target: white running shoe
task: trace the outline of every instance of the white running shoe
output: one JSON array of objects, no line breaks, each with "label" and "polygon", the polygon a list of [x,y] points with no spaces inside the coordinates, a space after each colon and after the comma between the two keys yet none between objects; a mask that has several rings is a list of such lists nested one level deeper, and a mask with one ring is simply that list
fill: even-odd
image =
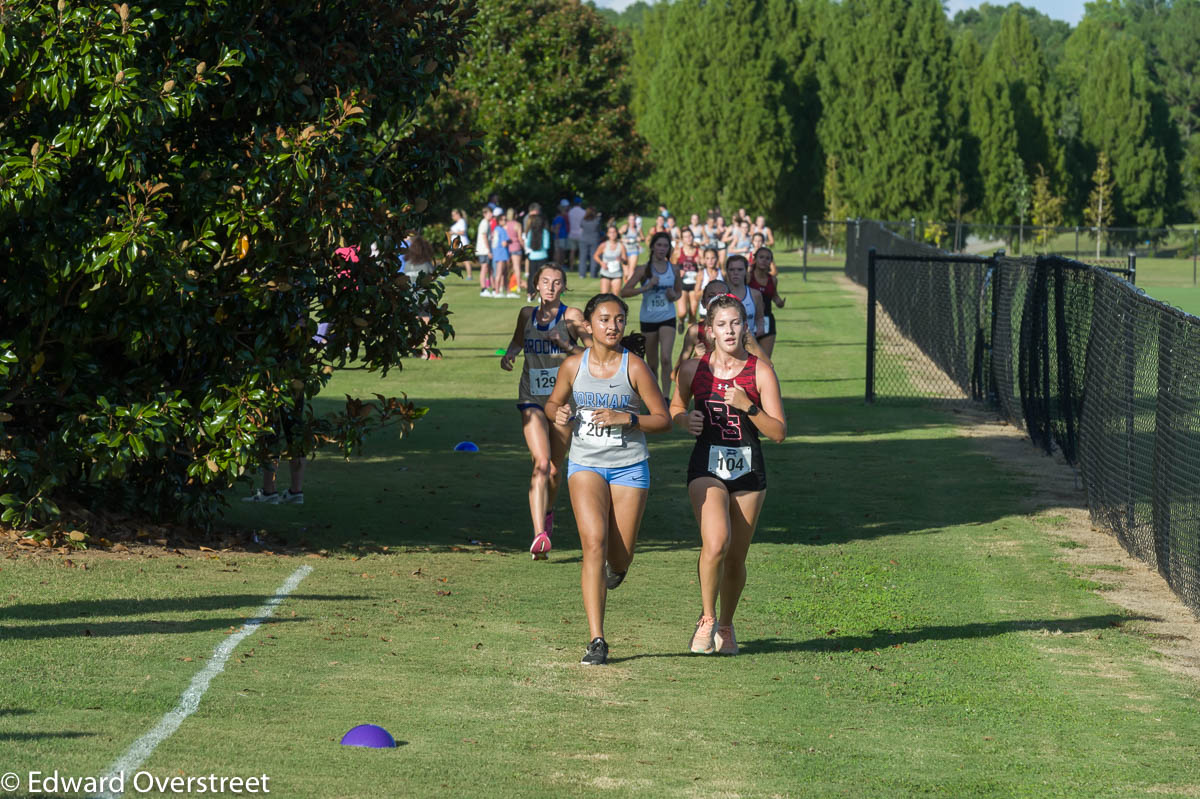
[{"label": "white running shoe", "polygon": [[274,504],[279,504],[282,500],[282,496],[279,492],[275,492],[268,494],[264,493],[261,489],[256,489],[253,495],[241,498],[241,501],[249,503]]}]

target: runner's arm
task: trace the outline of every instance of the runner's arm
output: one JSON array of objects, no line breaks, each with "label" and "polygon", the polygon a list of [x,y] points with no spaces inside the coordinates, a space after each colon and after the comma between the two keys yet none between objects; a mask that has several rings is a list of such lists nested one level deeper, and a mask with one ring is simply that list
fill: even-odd
[{"label": "runner's arm", "polygon": [[703,419],[702,412],[697,410],[689,411],[688,407],[692,401],[691,385],[699,363],[699,359],[690,359],[682,362],[679,368],[670,408],[670,413],[674,424],[692,435],[697,435],[702,431]]},{"label": "runner's arm", "polygon": [[633,297],[644,293],[650,287],[648,285],[639,289],[637,284],[641,281],[648,266],[643,264],[636,267],[629,280],[620,289],[619,296],[624,297]]},{"label": "runner's arm", "polygon": [[[755,380],[759,390],[761,404],[759,413],[748,417],[761,433],[776,443],[782,443],[787,435],[786,419],[777,376],[770,365],[760,360],[756,367]],[[749,397],[739,388],[735,393],[735,401],[732,405],[743,411],[747,411],[751,403]]]},{"label": "runner's arm", "polygon": [[570,392],[582,358],[582,353],[567,357],[560,366],[554,388],[544,407],[544,411],[547,418],[551,423],[561,426],[568,424],[570,413]]},{"label": "runner's arm", "polygon": [[500,362],[501,368],[506,371],[511,371],[516,357],[523,345],[523,335],[530,313],[534,310],[533,306],[527,306],[520,309],[513,336]]},{"label": "runner's arm", "polygon": [[630,353],[628,367],[630,382],[635,391],[641,398],[649,413],[637,415],[638,427],[648,433],[658,433],[670,430],[671,424],[666,401],[661,392],[656,378],[642,359]]}]

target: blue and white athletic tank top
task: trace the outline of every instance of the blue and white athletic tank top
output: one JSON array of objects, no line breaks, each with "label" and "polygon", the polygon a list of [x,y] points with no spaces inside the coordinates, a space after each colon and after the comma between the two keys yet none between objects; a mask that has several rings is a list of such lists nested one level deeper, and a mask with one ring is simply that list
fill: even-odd
[{"label": "blue and white athletic tank top", "polygon": [[649,456],[644,433],[639,429],[627,425],[599,428],[592,421],[592,411],[600,409],[609,409],[626,413],[639,413],[640,401],[629,380],[628,362],[630,354],[627,350],[622,353],[620,365],[613,377],[605,379],[595,378],[590,371],[590,347],[584,351],[573,385],[573,397],[576,413],[569,454],[570,460],[578,465],[603,468],[630,466],[646,460]]},{"label": "blue and white athletic tank top", "polygon": [[553,332],[562,324],[561,337],[569,341],[571,337],[563,320],[567,306],[561,303],[553,320],[544,326],[537,323],[537,306],[532,310],[524,330],[524,362],[519,387],[519,403],[544,406],[555,385],[559,368],[566,355],[559,347]]}]

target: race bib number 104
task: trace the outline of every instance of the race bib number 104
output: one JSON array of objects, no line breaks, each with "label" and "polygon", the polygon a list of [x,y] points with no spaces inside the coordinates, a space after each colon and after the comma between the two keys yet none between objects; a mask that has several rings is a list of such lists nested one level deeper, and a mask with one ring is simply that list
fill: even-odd
[{"label": "race bib number 104", "polygon": [[714,445],[710,447],[710,452],[707,471],[722,480],[735,480],[751,471],[751,447],[723,447]]}]

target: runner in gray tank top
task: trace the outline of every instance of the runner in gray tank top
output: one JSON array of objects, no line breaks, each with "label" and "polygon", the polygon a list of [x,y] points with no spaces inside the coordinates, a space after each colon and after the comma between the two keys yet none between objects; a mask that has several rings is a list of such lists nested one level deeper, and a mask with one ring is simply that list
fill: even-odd
[{"label": "runner in gray tank top", "polygon": [[[628,310],[626,304],[612,293],[593,296],[584,311],[586,327],[593,344],[583,353],[568,357],[560,368],[557,382],[545,409],[558,427],[571,431],[571,445],[568,472],[571,500],[582,547],[581,586],[590,639],[582,664],[603,665],[607,660],[608,646],[604,638],[603,622],[607,591],[620,585],[632,560],[649,486],[648,453],[643,432],[665,432],[670,426],[666,404],[654,377],[644,361],[621,346]],[[638,413],[643,403],[648,413]]]},{"label": "runner in gray tank top", "polygon": [[648,262],[637,267],[620,291],[622,297],[642,296],[642,307],[639,315],[640,329],[646,339],[646,356],[651,370],[660,381],[663,395],[669,394],[675,335],[675,315],[674,304],[682,294],[683,286],[679,270],[674,268],[670,261],[672,246],[669,233],[661,231],[652,235],[649,246],[650,258]]},{"label": "runner in gray tank top", "polygon": [[538,307],[526,306],[519,311],[514,335],[500,364],[505,371],[511,371],[517,354],[524,353],[524,362],[518,392],[517,408],[521,414],[524,437],[533,461],[533,471],[529,492],[529,503],[534,536],[530,551],[535,560],[546,558],[552,547],[553,511],[568,443],[569,435],[550,423],[543,408],[555,385],[559,368],[568,355],[580,349],[574,343],[578,338],[587,341],[581,310],[561,304],[560,298],[565,286],[565,270],[557,264],[543,264],[531,279],[540,301]]}]

